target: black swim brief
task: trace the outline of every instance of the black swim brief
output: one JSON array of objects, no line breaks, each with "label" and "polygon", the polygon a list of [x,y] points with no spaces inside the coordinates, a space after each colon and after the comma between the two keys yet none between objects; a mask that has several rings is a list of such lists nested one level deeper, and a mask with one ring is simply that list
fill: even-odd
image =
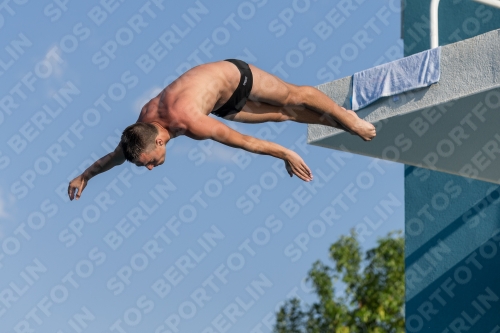
[{"label": "black swim brief", "polygon": [[250,94],[252,88],[253,82],[253,78],[252,73],[247,63],[243,61],[235,59],[226,59],[226,61],[233,63],[239,70],[241,74],[240,82],[238,86],[229,99],[225,104],[218,109],[211,112],[213,114],[219,117],[224,117],[230,114],[233,114],[241,111],[247,100]]}]

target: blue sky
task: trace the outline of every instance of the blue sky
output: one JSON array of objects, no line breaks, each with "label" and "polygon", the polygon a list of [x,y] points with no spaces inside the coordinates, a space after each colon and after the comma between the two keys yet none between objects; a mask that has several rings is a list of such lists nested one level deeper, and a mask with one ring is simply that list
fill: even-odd
[{"label": "blue sky", "polygon": [[267,156],[257,156],[210,141],[195,141],[181,137],[168,143],[166,164],[151,171],[127,163],[91,180],[79,201],[70,203],[65,196],[68,181],[96,159],[113,149],[122,130],[137,119],[141,106],[178,75],[197,64],[229,58],[240,58],[297,85],[318,85],[402,56],[399,0],[369,1],[289,1],[252,0],[239,2],[205,1],[166,2],[158,0],[135,3],[109,0],[81,2],[57,1],[12,1],[0,8],[0,171],[0,326],[3,332],[205,332],[268,332],[278,305],[293,294],[311,302],[310,287],[302,280],[316,259],[326,260],[329,246],[353,227],[363,232],[362,245],[365,249],[376,245],[376,238],[403,227],[403,165],[306,145],[307,126],[290,123],[251,125],[226,122],[238,131],[273,141],[300,153],[316,177],[310,185],[285,174],[283,162]]}]

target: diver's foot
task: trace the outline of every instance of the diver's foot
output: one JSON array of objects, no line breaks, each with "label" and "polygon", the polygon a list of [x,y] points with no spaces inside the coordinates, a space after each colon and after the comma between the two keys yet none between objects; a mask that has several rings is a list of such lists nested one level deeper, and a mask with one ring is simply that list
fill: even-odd
[{"label": "diver's foot", "polygon": [[353,132],[360,137],[365,141],[369,141],[373,139],[376,135],[376,130],[373,124],[370,123],[360,118],[359,117],[355,112],[350,110],[345,110],[349,113],[354,117],[356,118],[353,122],[353,126],[350,126],[349,131]]}]

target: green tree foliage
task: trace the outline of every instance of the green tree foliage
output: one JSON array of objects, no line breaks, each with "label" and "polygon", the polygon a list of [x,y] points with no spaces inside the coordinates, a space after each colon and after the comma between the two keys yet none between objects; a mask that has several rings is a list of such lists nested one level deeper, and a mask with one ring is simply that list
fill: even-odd
[{"label": "green tree foliage", "polygon": [[[358,241],[353,231],[350,236],[343,236],[330,247],[330,257],[333,262],[333,267],[328,266],[319,261],[315,262],[312,268],[308,273],[308,279],[312,284],[319,300],[311,305],[302,305],[298,299],[288,300],[277,314],[277,318],[274,333],[325,333],[329,332],[346,333],[397,333],[404,332],[404,239],[400,233],[391,233],[386,237],[378,240],[378,246],[364,253],[364,258]],[[336,286],[342,288],[341,296],[336,296]],[[340,281],[344,283],[335,283]]]}]

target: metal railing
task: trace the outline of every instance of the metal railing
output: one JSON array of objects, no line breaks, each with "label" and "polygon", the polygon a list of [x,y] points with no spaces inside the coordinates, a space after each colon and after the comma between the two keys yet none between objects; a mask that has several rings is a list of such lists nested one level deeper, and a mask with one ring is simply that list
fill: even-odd
[{"label": "metal railing", "polygon": [[[430,11],[430,32],[431,48],[435,48],[439,46],[438,20],[438,11],[440,0],[431,0]],[[471,0],[479,3],[491,6],[500,9],[500,0]]]}]

